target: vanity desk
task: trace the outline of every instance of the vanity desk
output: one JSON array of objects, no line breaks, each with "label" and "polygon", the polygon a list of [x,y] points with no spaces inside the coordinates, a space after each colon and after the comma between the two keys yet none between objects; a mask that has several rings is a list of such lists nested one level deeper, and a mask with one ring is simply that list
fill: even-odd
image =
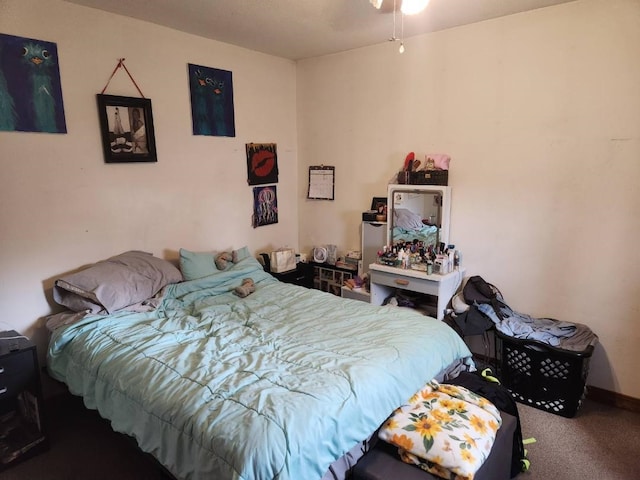
[{"label": "vanity desk", "polygon": [[436,274],[429,275],[422,271],[389,266],[376,263],[369,265],[370,283],[370,303],[374,305],[382,305],[384,301],[398,289],[429,295],[437,297],[437,320],[443,320],[447,305],[460,286],[465,272],[465,268],[458,268],[452,272],[444,275]]},{"label": "vanity desk", "polygon": [[[425,250],[449,245],[449,227],[451,204],[451,187],[439,185],[420,185],[388,184],[387,198],[388,212],[386,228],[386,245],[393,246],[419,243]],[[447,305],[460,286],[465,272],[465,268],[457,267],[453,272],[446,274],[428,274],[424,271],[371,263],[369,267],[370,283],[370,304],[381,305],[398,290],[435,297],[437,301],[435,317],[440,321],[444,318]],[[429,304],[429,311],[433,312],[433,304]]]}]

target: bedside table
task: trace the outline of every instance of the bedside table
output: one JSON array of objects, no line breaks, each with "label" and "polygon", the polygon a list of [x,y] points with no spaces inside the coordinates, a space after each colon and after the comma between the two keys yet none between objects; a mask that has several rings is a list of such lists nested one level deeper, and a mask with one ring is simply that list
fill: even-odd
[{"label": "bedside table", "polygon": [[32,342],[15,331],[0,332],[0,471],[47,449],[48,443],[45,431],[44,414],[44,407],[36,348]]},{"label": "bedside table", "polygon": [[313,267],[308,263],[300,262],[296,265],[296,269],[286,272],[278,273],[270,272],[270,274],[282,282],[289,283],[309,288],[313,288]]}]

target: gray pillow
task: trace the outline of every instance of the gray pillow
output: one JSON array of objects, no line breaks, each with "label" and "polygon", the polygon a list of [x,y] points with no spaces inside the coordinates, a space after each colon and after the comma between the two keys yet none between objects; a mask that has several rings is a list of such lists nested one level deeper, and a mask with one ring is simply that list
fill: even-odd
[{"label": "gray pillow", "polygon": [[406,229],[420,229],[424,227],[421,216],[407,209],[401,208],[397,208],[393,210],[394,220],[394,226]]},{"label": "gray pillow", "polygon": [[141,302],[152,297],[161,289],[168,284],[182,281],[182,275],[177,267],[165,260],[155,257],[150,253],[139,251],[129,251],[99,262],[78,272],[61,277],[54,282],[53,295],[54,300],[59,304],[77,312],[89,310],[93,313],[110,313]]}]

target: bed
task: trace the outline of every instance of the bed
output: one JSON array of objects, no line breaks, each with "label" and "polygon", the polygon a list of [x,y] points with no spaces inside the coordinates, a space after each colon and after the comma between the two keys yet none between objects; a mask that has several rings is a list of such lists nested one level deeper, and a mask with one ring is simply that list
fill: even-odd
[{"label": "bed", "polygon": [[413,242],[416,240],[425,244],[423,245],[437,245],[438,241],[438,232],[439,230],[437,226],[429,225],[424,225],[419,228],[411,228],[411,229],[400,227],[394,227],[392,232],[394,244],[400,243]]},{"label": "bed", "polygon": [[419,241],[423,242],[425,246],[433,245],[437,245],[439,238],[439,228],[435,225],[430,225],[425,223],[420,215],[415,213],[410,210],[402,208],[395,208],[392,213],[393,219],[392,239],[394,244],[401,243]]},{"label": "bed", "polygon": [[[395,307],[380,307],[277,281],[253,257],[244,255],[224,270],[216,270],[209,258],[204,269],[196,262],[181,261],[182,273],[171,272],[169,263],[148,254],[141,262],[154,262],[154,274],[115,274],[115,287],[84,272],[85,285],[78,286],[73,276],[56,281],[57,299],[66,306],[75,305],[64,321],[54,320],[47,356],[48,373],[66,384],[72,394],[82,396],[86,406],[109,420],[113,429],[134,437],[141,449],[153,455],[176,479],[203,480],[288,480],[338,478],[346,474],[335,467],[348,455],[358,455],[358,444],[372,435],[392,411],[428,381],[449,368],[472,365],[468,348],[456,333],[445,324],[411,310]],[[255,291],[243,298],[234,291],[247,277],[253,279]],[[88,298],[88,305],[61,298],[80,295]],[[161,280],[151,279],[153,286],[143,288],[129,283],[146,283],[160,271]],[[103,305],[115,297],[119,308]],[[119,304],[136,301],[127,307]]]}]

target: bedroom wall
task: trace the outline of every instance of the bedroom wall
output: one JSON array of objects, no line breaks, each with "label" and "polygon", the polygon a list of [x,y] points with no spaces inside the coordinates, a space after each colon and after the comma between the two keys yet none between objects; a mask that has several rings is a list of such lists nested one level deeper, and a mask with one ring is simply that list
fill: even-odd
[{"label": "bedroom wall", "polygon": [[640,377],[637,372],[637,346],[640,342],[640,272],[640,189],[640,2],[636,0],[582,0],[405,40],[406,52],[400,56],[397,44],[387,43],[298,63],[299,182],[306,182],[307,166],[322,163],[336,166],[336,198],[335,202],[300,200],[300,244],[303,250],[319,244],[334,243],[343,251],[358,247],[361,211],[368,209],[373,196],[385,196],[387,182],[399,168],[407,152],[449,153],[452,158],[449,185],[453,187],[451,239],[462,252],[467,274],[478,274],[498,286],[513,309],[537,316],[548,316],[589,325],[599,336],[601,342],[593,356],[588,384],[640,399]]},{"label": "bedroom wall", "polygon": [[[293,62],[193,36],[150,24],[55,0],[1,0],[0,5],[0,33],[57,42],[68,134],[0,132],[0,303],[2,310],[0,329],[15,329],[37,340],[43,356],[47,338],[41,317],[52,312],[51,290],[54,277],[129,249],[145,250],[168,259],[176,259],[179,247],[195,250],[223,249],[248,245],[254,253],[286,245],[297,246],[297,209],[296,66]],[[100,140],[96,100],[121,56],[146,97],[152,100],[158,159],[156,164],[105,164]],[[236,137],[193,136],[186,64],[191,63],[233,71]],[[247,184],[245,144],[251,142],[277,142],[280,175],[278,185],[279,223],[255,229],[251,228],[252,190]],[[140,96],[124,71],[118,72],[107,90],[108,95]]]},{"label": "bedroom wall", "polygon": [[[640,380],[634,370],[636,346],[640,339],[636,298],[640,295],[638,194],[640,143],[640,2],[636,0],[584,0],[409,39],[403,56],[391,43],[304,61],[299,64],[57,0],[1,0],[0,32],[56,42],[58,47],[68,134],[0,132],[0,303],[3,307],[0,328],[13,328],[37,340],[42,355],[46,339],[41,317],[53,311],[50,290],[55,276],[134,247],[174,260],[180,247],[202,250],[248,244],[253,251],[298,244],[303,252],[318,244],[337,243],[342,251],[358,248],[360,216],[374,196],[384,196],[387,184],[408,151],[449,153],[453,157],[450,183],[453,187],[452,239],[463,252],[468,274],[480,274],[500,287],[511,305],[520,311],[588,323],[602,340],[592,362],[589,384],[640,398]],[[104,165],[94,96],[103,88],[119,56],[125,61],[146,96],[152,99],[159,160],[157,164]],[[233,138],[192,136],[186,70],[189,62],[233,71],[237,136]],[[280,224],[254,229],[250,228],[251,190],[246,184],[244,143],[277,142],[281,174],[278,186]],[[308,165],[336,165],[336,202],[305,200]],[[106,93],[133,96],[138,95],[125,73],[117,74]]]}]

